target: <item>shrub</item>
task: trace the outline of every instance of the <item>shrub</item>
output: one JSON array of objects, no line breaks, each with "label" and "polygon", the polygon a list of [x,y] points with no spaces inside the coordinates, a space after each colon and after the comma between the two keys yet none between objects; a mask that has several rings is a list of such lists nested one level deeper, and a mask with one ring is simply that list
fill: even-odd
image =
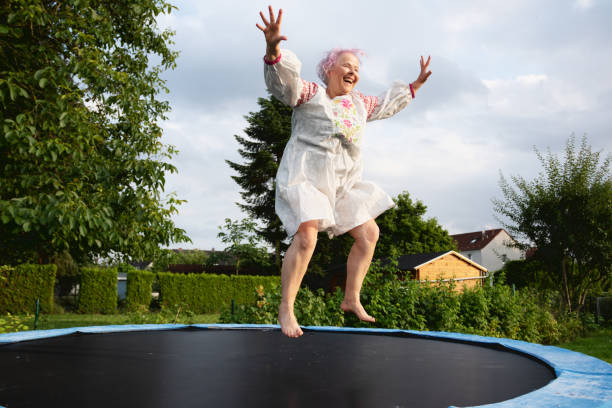
[{"label": "shrub", "polygon": [[478,288],[467,289],[459,295],[459,299],[460,305],[459,309],[460,331],[483,335],[487,334],[487,329],[489,325],[489,306],[488,299],[483,288],[477,287]]},{"label": "shrub", "polygon": [[25,323],[33,318],[30,316],[23,316],[13,315],[9,313],[3,316],[0,315],[0,333],[18,332],[19,331],[29,330],[31,328]]},{"label": "shrub", "polygon": [[[393,265],[381,266],[375,263],[366,277],[362,290],[361,301],[367,311],[376,318],[375,324],[361,322],[351,313],[345,315],[340,308],[343,297],[342,290],[327,295],[322,291],[314,292],[300,287],[294,307],[296,317],[301,325],[323,325],[357,327],[375,327],[424,330],[452,331],[497,337],[503,337],[540,343],[549,344],[571,339],[580,334],[584,325],[576,315],[559,314],[559,301],[557,292],[526,288],[515,291],[509,286],[499,283],[492,287],[488,286],[464,290],[462,293],[454,290],[454,283],[437,282],[433,284],[423,285],[411,280],[402,272],[395,270]],[[236,305],[234,313],[226,306],[219,321],[225,323],[242,323],[275,324],[281,297],[279,288],[275,287],[269,290],[260,287],[253,293],[251,302]]]},{"label": "shrub", "polygon": [[160,301],[162,308],[183,304],[195,313],[209,313],[218,312],[230,304],[232,299],[238,304],[247,303],[252,303],[256,300],[253,294],[254,289],[261,285],[267,290],[273,285],[278,285],[280,280],[279,276],[254,276],[238,275],[190,274],[185,275],[168,273],[158,273],[160,289]]},{"label": "shrub", "polygon": [[[363,305],[370,314],[376,317],[375,327],[421,330],[426,329],[426,319],[421,307],[421,288],[418,282],[409,280],[408,276],[395,270],[394,265],[382,267],[379,263],[374,263],[364,282],[361,299]],[[370,323],[360,322],[354,315],[348,314],[346,320],[347,324],[359,327],[371,327]]]},{"label": "shrub", "polygon": [[48,313],[52,312],[53,304],[53,295],[56,269],[56,265],[45,265],[23,264],[14,267],[4,266],[0,266],[0,314],[9,313],[17,314],[34,313],[36,306],[36,299],[40,299],[40,303],[41,311]]},{"label": "shrub", "polygon": [[126,305],[127,309],[132,311],[145,308],[148,309],[151,302],[151,297],[153,281],[155,280],[155,274],[147,271],[141,271],[134,269],[127,271]]},{"label": "shrub", "polygon": [[[340,308],[343,297],[342,292],[338,289],[332,294],[326,296],[321,288],[316,293],[304,287],[298,293],[295,303],[295,315],[301,325],[312,326],[342,326],[344,322],[344,314]],[[244,323],[267,324],[276,324],[281,297],[280,288],[276,283],[267,292],[261,284],[252,294],[256,301],[245,304],[236,304],[233,313],[230,307],[224,307],[220,317],[219,323]]]},{"label": "shrub", "polygon": [[81,269],[81,278],[78,305],[78,313],[94,313],[111,314],[116,312],[117,304],[117,269],[113,268],[96,268],[89,267]]}]

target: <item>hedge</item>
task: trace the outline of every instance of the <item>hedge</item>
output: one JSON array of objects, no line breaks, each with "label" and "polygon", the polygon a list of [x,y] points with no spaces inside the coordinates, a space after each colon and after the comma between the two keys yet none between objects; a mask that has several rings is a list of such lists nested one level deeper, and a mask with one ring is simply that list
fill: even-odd
[{"label": "hedge", "polygon": [[41,311],[48,313],[52,311],[53,305],[53,298],[56,270],[56,266],[52,264],[46,265],[22,264],[14,267],[6,266],[0,266],[0,314],[10,313],[15,314],[35,313],[36,299],[40,299],[40,303]]},{"label": "hedge", "polygon": [[213,274],[190,274],[186,275],[169,273],[158,273],[160,288],[160,302],[162,307],[173,307],[177,305],[183,305],[195,313],[213,313],[218,312],[230,304],[232,299],[237,303],[252,303],[255,299],[255,289],[261,284],[265,290],[280,285],[280,276],[217,275]]},{"label": "hedge", "polygon": [[81,280],[79,294],[78,309],[79,313],[94,313],[111,314],[116,312],[117,304],[117,268],[81,268]]},{"label": "hedge", "polygon": [[152,285],[155,278],[155,274],[147,271],[134,270],[127,270],[126,307],[130,310],[136,310],[143,306],[148,308],[151,301]]},{"label": "hedge", "polygon": [[[366,277],[361,293],[361,301],[366,310],[377,319],[375,323],[360,322],[352,313],[342,313],[341,306],[344,296],[341,290],[326,295],[321,289],[314,293],[305,287],[300,288],[296,299],[294,312],[301,325],[322,325],[352,327],[371,327],[458,332],[495,337],[502,337],[538,343],[553,344],[573,339],[580,334],[583,326],[578,316],[565,314],[559,307],[559,294],[554,291],[541,291],[530,288],[514,290],[509,286],[497,282],[492,288],[488,285],[462,291],[455,290],[457,282],[433,284],[423,284],[409,279],[391,265],[384,267],[374,264]],[[276,324],[281,296],[278,290],[259,291],[252,294],[253,300],[236,306],[234,310],[225,307],[219,319],[220,323]]]}]

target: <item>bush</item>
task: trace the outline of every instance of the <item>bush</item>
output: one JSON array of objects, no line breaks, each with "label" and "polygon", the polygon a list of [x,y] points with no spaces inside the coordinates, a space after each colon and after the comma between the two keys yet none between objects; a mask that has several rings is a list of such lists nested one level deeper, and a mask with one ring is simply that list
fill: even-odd
[{"label": "bush", "polygon": [[155,274],[150,272],[133,269],[127,271],[126,305],[127,309],[132,311],[145,308],[148,309],[151,302],[151,297],[153,281],[155,280]]},{"label": "bush", "polygon": [[[339,289],[331,294],[326,294],[321,290],[313,292],[306,288],[300,288],[294,307],[296,317],[301,325],[323,325],[357,327],[376,327],[421,330],[452,331],[496,337],[503,337],[545,344],[553,344],[576,338],[590,321],[582,322],[578,316],[560,313],[559,293],[529,288],[514,291],[510,286],[499,283],[492,287],[487,286],[464,290],[463,292],[455,291],[453,282],[424,285],[409,279],[407,275],[394,269],[393,265],[382,266],[374,264],[366,278],[362,289],[361,300],[366,310],[377,319],[375,323],[360,322],[352,313],[345,314],[339,309],[344,295]],[[230,308],[226,307],[219,318],[221,323],[241,323],[276,324],[281,295],[278,286],[269,290],[259,287],[252,295],[252,301],[236,305],[233,314]]]},{"label": "bush", "polygon": [[25,323],[33,318],[30,316],[24,316],[12,315],[8,313],[2,317],[0,314],[0,333],[5,333],[23,331],[28,330],[31,328]]},{"label": "bush", "polygon": [[81,269],[81,278],[78,305],[78,312],[90,314],[96,313],[109,314],[115,313],[117,308],[117,269],[113,268],[96,268],[89,267]]},{"label": "bush", "polygon": [[[321,288],[315,293],[304,287],[298,293],[295,304],[295,312],[297,320],[303,325],[310,326],[342,326],[344,322],[344,312],[339,308],[343,298],[342,292],[338,289],[333,294],[326,296]],[[268,324],[277,324],[278,310],[281,298],[280,287],[275,283],[267,292],[261,284],[252,294],[256,301],[245,304],[236,304],[233,313],[230,307],[224,307],[219,320],[220,323],[245,323]]]},{"label": "bush", "polygon": [[211,313],[218,312],[229,305],[233,299],[236,304],[249,303],[256,301],[253,292],[260,284],[266,291],[274,285],[278,285],[280,280],[279,276],[254,276],[238,275],[190,274],[185,275],[168,273],[159,273],[158,277],[160,288],[160,303],[162,308],[183,304],[195,313]]},{"label": "bush", "polygon": [[13,267],[7,266],[0,266],[0,314],[9,313],[17,314],[34,313],[36,306],[36,299],[40,299],[40,307],[42,312],[51,313],[53,306],[53,297],[56,269],[56,265],[45,265],[24,264]]},{"label": "bush", "polygon": [[[362,303],[368,312],[376,318],[375,327],[421,330],[426,329],[426,319],[421,307],[421,288],[418,282],[410,280],[408,276],[396,270],[393,265],[383,267],[376,263],[371,266],[370,272],[365,279],[361,296]],[[347,314],[345,323],[358,327],[371,327],[371,324],[359,321],[353,314]]]},{"label": "bush", "polygon": [[546,273],[544,265],[540,261],[533,259],[528,260],[512,260],[505,263],[503,268],[499,273],[504,275],[505,279],[505,283],[512,287],[513,283],[517,288],[532,287],[538,289],[551,289],[557,286],[548,273]]}]

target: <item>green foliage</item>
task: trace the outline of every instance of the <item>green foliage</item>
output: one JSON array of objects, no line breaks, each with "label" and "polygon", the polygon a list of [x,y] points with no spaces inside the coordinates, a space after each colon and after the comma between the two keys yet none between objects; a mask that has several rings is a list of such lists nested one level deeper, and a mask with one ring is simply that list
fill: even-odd
[{"label": "green foliage", "polygon": [[503,226],[517,237],[523,237],[526,241],[521,246],[526,249],[533,244],[537,249],[536,256],[542,263],[548,276],[546,280],[555,282],[568,310],[581,311],[587,296],[593,290],[602,290],[609,286],[612,279],[612,195],[612,176],[610,172],[611,155],[601,160],[602,152],[593,152],[584,136],[577,152],[574,137],[570,137],[566,145],[564,162],[550,152],[546,156],[535,150],[544,170],[531,182],[519,176],[511,177],[514,187],[501,175],[500,185],[504,199],[493,201],[497,213],[510,221]]},{"label": "green foliage", "polygon": [[29,0],[8,0],[0,4],[0,175],[0,263],[16,264],[23,261],[48,262],[52,255],[67,250],[77,261],[115,254],[142,259],[158,251],[158,246],[188,240],[183,230],[175,227],[171,218],[182,201],[170,196],[162,197],[166,172],[177,171],[170,161],[176,150],[161,143],[161,123],[169,109],[168,102],[156,99],[159,92],[167,90],[161,75],[164,70],[174,68],[177,53],[170,49],[172,31],[158,31],[156,19],[161,13],[169,13],[174,7],[162,0],[109,1],[71,0],[60,2],[44,2]]},{"label": "green foliage", "polygon": [[380,229],[380,237],[376,247],[375,258],[383,258],[411,254],[438,252],[456,249],[456,244],[445,229],[439,225],[435,218],[424,220],[427,208],[421,201],[412,201],[408,192],[404,191],[394,199],[396,206],[382,214],[376,221]]},{"label": "green foliage", "polygon": [[[374,264],[364,282],[361,299],[366,310],[377,319],[374,324],[361,322],[351,313],[344,314],[340,308],[344,294],[339,290],[332,294],[326,294],[322,291],[315,293],[306,288],[300,288],[294,307],[296,316],[301,325],[324,325],[354,327],[370,327],[461,332],[487,336],[513,338],[537,343],[552,344],[575,337],[583,332],[584,325],[577,316],[559,313],[559,296],[553,291],[541,291],[527,288],[513,292],[511,287],[501,284],[457,291],[453,282],[438,282],[425,285],[411,280],[392,264],[384,266]],[[228,323],[243,323],[276,324],[278,309],[281,299],[280,290],[276,286],[267,291],[260,287],[255,292],[254,300],[236,306],[232,314],[231,308],[224,308],[219,322]]]},{"label": "green foliage", "polygon": [[270,95],[270,99],[258,98],[259,112],[250,112],[245,118],[249,124],[244,131],[246,137],[235,135],[234,137],[241,146],[238,152],[244,160],[243,164],[226,160],[229,166],[239,174],[232,179],[241,187],[241,196],[245,204],[238,204],[251,218],[260,222],[264,226],[257,231],[269,245],[276,249],[276,265],[280,271],[280,255],[287,248],[283,242],[287,236],[277,215],[274,208],[275,196],[275,178],[285,146],[291,135],[291,126],[292,108]]},{"label": "green foliage", "polygon": [[67,296],[72,291],[76,284],[78,284],[80,270],[78,265],[67,250],[54,254],[51,258],[51,263],[55,264],[57,268],[56,279],[56,287],[58,291],[58,295],[61,297]]},{"label": "green foliage", "polygon": [[[374,257],[376,259],[392,258],[402,255],[443,251],[455,249],[455,243],[446,231],[440,226],[435,218],[423,220],[427,207],[420,201],[413,202],[408,192],[403,192],[394,199],[396,206],[384,213],[375,220],[380,230],[380,235]],[[329,240],[326,233],[319,233],[317,244],[309,266],[309,273],[324,275],[327,268],[345,263],[354,240],[348,233]]]},{"label": "green foliage", "polygon": [[[342,326],[344,322],[344,315],[340,308],[343,297],[342,293],[339,289],[333,294],[325,296],[324,291],[320,289],[315,293],[307,288],[300,288],[295,303],[295,314],[301,325],[312,326]],[[229,307],[224,308],[219,319],[219,323],[244,323],[277,324],[278,310],[281,299],[280,289],[278,285],[273,285],[267,291],[260,285],[251,295],[257,300],[236,305],[233,312]]]},{"label": "green foliage", "polygon": [[226,217],[224,227],[219,226],[220,231],[217,236],[228,246],[223,250],[225,261],[230,260],[235,264],[236,274],[240,274],[240,268],[244,266],[257,266],[263,268],[270,266],[270,257],[266,248],[262,246],[262,238],[256,234],[256,224],[252,220],[244,219],[236,222]]},{"label": "green foliage", "polygon": [[183,305],[194,313],[206,313],[217,312],[231,303],[232,298],[238,304],[253,301],[252,291],[261,284],[266,289],[279,282],[279,277],[266,276],[226,275],[204,274],[185,274],[159,273],[158,278],[160,286],[160,301],[162,308],[171,307],[175,305]]},{"label": "green foliage", "polygon": [[24,264],[13,267],[7,266],[0,266],[0,314],[9,313],[18,314],[35,312],[36,299],[40,299],[40,307],[42,312],[49,313],[53,310],[53,297],[56,269],[56,265],[42,265]]},{"label": "green foliage", "polygon": [[[376,317],[376,326],[386,328],[399,328],[419,330],[425,330],[427,326],[427,320],[420,307],[422,299],[421,292],[421,286],[416,282],[409,279],[408,275],[396,269],[397,263],[392,263],[383,267],[378,261],[371,266],[370,271],[364,281],[361,298],[362,302],[370,314]],[[347,324],[355,326],[368,326],[368,324],[360,322],[350,314],[347,318]]]},{"label": "green foliage", "polygon": [[528,260],[515,260],[507,261],[501,270],[495,273],[504,275],[505,282],[509,285],[514,284],[517,288],[530,287],[543,290],[557,288],[557,283],[552,279],[551,275],[546,272],[546,267],[540,260],[534,259]]},{"label": "green foliage", "polygon": [[155,274],[150,272],[132,269],[127,271],[126,305],[128,310],[136,310],[140,308],[148,309],[151,302],[152,285],[155,279]]},{"label": "green foliage", "polygon": [[111,314],[116,312],[117,306],[117,268],[88,268],[81,269],[81,278],[78,305],[78,313],[94,313]]},{"label": "green foliage", "polygon": [[169,264],[179,264],[202,265],[207,264],[211,259],[205,250],[193,249],[180,249],[176,250],[172,249],[161,249],[153,258],[153,264],[151,268],[153,272],[160,272],[169,271]]},{"label": "green foliage", "polygon": [[14,315],[8,313],[5,315],[0,315],[0,333],[5,333],[23,331],[31,329],[27,322],[31,321],[32,317],[28,315],[24,316]]}]

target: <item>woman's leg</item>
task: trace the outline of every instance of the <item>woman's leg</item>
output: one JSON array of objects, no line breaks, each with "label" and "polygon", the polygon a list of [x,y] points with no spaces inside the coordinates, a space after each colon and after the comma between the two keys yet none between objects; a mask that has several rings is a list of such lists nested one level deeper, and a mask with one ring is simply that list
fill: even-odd
[{"label": "woman's leg", "polygon": [[279,308],[279,314],[278,319],[283,333],[290,337],[298,337],[303,334],[294,315],[294,304],[302,279],[305,274],[316,245],[318,229],[318,220],[312,220],[301,224],[290,245],[284,257],[281,272],[282,298]]},{"label": "woman's leg", "polygon": [[363,281],[368,271],[379,235],[379,229],[373,218],[349,232],[355,241],[350,251],[347,264],[347,278],[345,292],[345,297],[340,307],[345,311],[351,311],[362,321],[374,322],[376,320],[366,312],[360,302],[360,292]]}]

